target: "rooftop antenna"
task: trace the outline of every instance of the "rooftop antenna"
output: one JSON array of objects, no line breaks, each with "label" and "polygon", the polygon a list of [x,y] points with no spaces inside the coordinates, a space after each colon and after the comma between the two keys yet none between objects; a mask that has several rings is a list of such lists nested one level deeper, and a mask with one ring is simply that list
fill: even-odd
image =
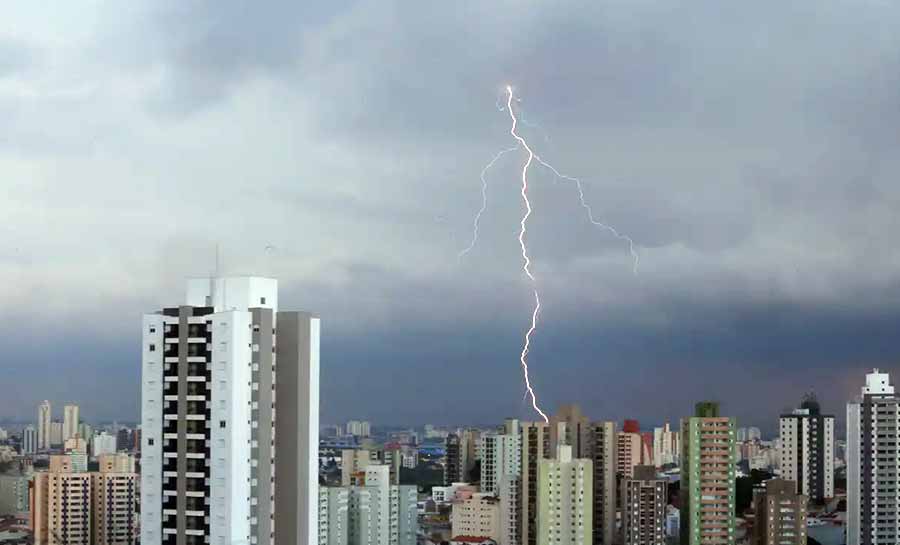
[{"label": "rooftop antenna", "polygon": [[210,285],[208,301],[208,306],[215,308],[216,300],[216,290],[220,273],[220,245],[217,241],[215,245],[215,254],[214,271],[210,278]]}]

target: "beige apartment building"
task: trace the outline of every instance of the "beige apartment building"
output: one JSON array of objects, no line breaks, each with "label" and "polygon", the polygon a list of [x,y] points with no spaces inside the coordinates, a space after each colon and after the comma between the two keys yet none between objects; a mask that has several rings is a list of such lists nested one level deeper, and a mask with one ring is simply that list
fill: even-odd
[{"label": "beige apartment building", "polygon": [[453,504],[451,519],[451,534],[454,539],[461,537],[477,537],[491,539],[499,542],[501,538],[500,505],[499,500],[495,495],[484,493],[476,493],[467,499]]},{"label": "beige apartment building", "polygon": [[137,541],[136,498],[136,484],[138,477],[134,470],[134,460],[128,455],[109,455],[100,457],[100,470],[96,472],[79,472],[73,456],[51,456],[49,470],[35,474],[32,495],[31,523],[36,545],[134,545]]}]

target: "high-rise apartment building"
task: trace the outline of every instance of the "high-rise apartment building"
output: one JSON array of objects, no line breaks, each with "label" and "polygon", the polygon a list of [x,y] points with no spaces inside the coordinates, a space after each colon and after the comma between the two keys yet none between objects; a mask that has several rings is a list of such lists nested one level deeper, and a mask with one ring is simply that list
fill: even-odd
[{"label": "high-rise apartment building", "polygon": [[93,456],[98,457],[102,455],[116,453],[117,449],[117,440],[115,436],[105,432],[102,432],[95,435],[92,440],[92,448]]},{"label": "high-rise apartment building", "polygon": [[622,524],[622,545],[665,545],[666,531],[666,509],[668,501],[667,480],[658,478],[655,465],[641,465],[634,468],[633,477],[624,479],[621,486]]},{"label": "high-rise apartment building", "polygon": [[519,515],[521,523],[520,532],[520,538],[522,545],[537,545],[537,522],[538,482],[539,469],[541,461],[552,457],[551,444],[551,424],[540,422],[522,422],[520,426],[521,472],[520,501]]},{"label": "high-rise apartment building", "polygon": [[318,504],[319,514],[319,530],[318,545],[349,545],[349,502],[350,492],[349,487],[320,487]]},{"label": "high-rise apartment building", "polygon": [[819,404],[813,396],[806,396],[799,407],[790,414],[781,415],[779,426],[781,477],[796,484],[798,488],[797,492],[806,496],[814,503],[821,504],[834,496],[834,415],[821,415]]},{"label": "high-rise apartment building", "polygon": [[504,433],[492,433],[482,436],[481,447],[482,468],[481,473],[481,492],[497,495],[500,500],[500,507],[502,523],[500,545],[517,545],[519,541],[520,524],[519,513],[520,509],[521,467],[521,442],[519,422],[514,419],[507,419],[504,426]]},{"label": "high-rise apartment building", "polygon": [[696,405],[695,416],[681,419],[682,445],[680,493],[681,497],[681,545],[733,545],[735,541],[735,419],[720,416],[718,403],[702,402]]},{"label": "high-rise apartment building", "polygon": [[445,444],[447,456],[444,474],[444,484],[448,485],[454,482],[466,482],[470,479],[477,460],[481,434],[480,430],[474,429],[462,429],[454,433],[449,433],[445,438]]},{"label": "high-rise apartment building", "polygon": [[680,436],[678,432],[670,429],[669,422],[662,427],[654,428],[653,448],[654,452],[653,458],[656,466],[659,467],[679,463],[680,445]]},{"label": "high-rise apartment building", "polygon": [[593,495],[592,461],[588,459],[573,459],[571,445],[558,445],[555,460],[540,460],[538,481],[537,540],[539,544],[588,545],[593,544],[592,531],[593,527],[591,499]]},{"label": "high-rise apartment building", "polygon": [[847,405],[847,545],[883,545],[900,543],[900,456],[898,452],[898,439],[900,435],[900,402],[888,374],[875,369],[872,373],[867,374],[861,396]]},{"label": "high-rise apartment building", "polygon": [[446,458],[444,468],[444,477],[443,481],[445,486],[449,486],[455,482],[464,482],[463,473],[463,447],[461,435],[454,433],[449,433],[445,439],[445,446]]},{"label": "high-rise apartment building", "polygon": [[75,472],[70,456],[51,456],[49,471],[36,473],[34,477],[33,502],[31,524],[36,545],[91,545],[92,538],[91,515],[91,474],[84,472]]},{"label": "high-rise apartment building", "polygon": [[79,416],[79,406],[72,404],[64,406],[63,435],[63,442],[78,436]]},{"label": "high-rise apartment building", "polygon": [[51,447],[61,447],[64,445],[63,434],[63,422],[50,421],[50,430],[49,439]]},{"label": "high-rise apartment building", "polygon": [[640,433],[628,431],[622,431],[618,433],[616,444],[617,446],[617,472],[621,478],[631,478],[633,475],[633,468],[642,464],[642,452],[643,442]]},{"label": "high-rise apartment building", "polygon": [[139,523],[137,509],[137,500],[139,475],[135,471],[135,463],[133,458],[125,453],[99,456],[99,471],[91,473],[91,482],[93,503],[92,514],[93,545],[133,545],[137,543]]},{"label": "high-rise apartment building", "polygon": [[517,420],[508,419],[505,424],[504,433],[492,433],[482,436],[482,446],[481,491],[498,495],[503,475],[519,475],[521,471],[521,459],[519,429],[519,424]]},{"label": "high-rise apartment building", "polygon": [[359,486],[349,487],[349,545],[415,545],[417,532],[417,490],[415,485],[390,485],[389,467],[383,465],[373,465],[366,468],[364,482]]},{"label": "high-rise apartment building", "polygon": [[757,427],[747,427],[747,441],[761,441],[761,430]]},{"label": "high-rise apartment building", "polygon": [[751,541],[752,545],[803,545],[807,544],[806,525],[806,513],[808,498],[796,492],[797,484],[790,481],[779,479],[771,479],[763,483],[763,487],[754,491],[753,501],[755,516]]},{"label": "high-rise apartment building", "polygon": [[138,476],[135,471],[133,458],[127,455],[101,456],[99,463],[99,472],[87,472],[78,467],[74,456],[51,456],[49,471],[35,474],[32,498],[32,526],[36,545],[136,545],[138,536],[137,503],[137,484]]},{"label": "high-rise apartment building", "polygon": [[616,537],[616,501],[617,477],[616,426],[614,422],[591,422],[589,430],[589,439],[587,457],[592,460],[592,473],[593,477],[592,538],[594,545],[612,545]]},{"label": "high-rise apartment building", "polygon": [[562,444],[571,445],[573,457],[578,458],[584,457],[589,445],[590,423],[588,418],[582,414],[579,405],[567,404],[560,407],[555,414],[550,417],[550,457],[555,456],[557,446]]},{"label": "high-rise apartment building", "polygon": [[38,435],[34,426],[28,425],[23,431],[22,454],[33,454],[37,452],[38,446]]},{"label": "high-rise apartment building", "polygon": [[188,280],[186,304],[143,316],[141,538],[142,545],[184,545],[227,543],[305,545],[318,540],[318,374],[319,319],[307,313],[278,311],[277,280],[254,277],[235,277]]},{"label": "high-rise apartment building", "polygon": [[78,436],[87,440],[91,441],[94,435],[92,426],[86,423],[82,422],[78,426]]},{"label": "high-rise apartment building", "polygon": [[380,462],[377,450],[371,449],[345,449],[341,451],[341,486],[348,486],[356,485],[364,480],[366,468],[371,465],[378,465]]},{"label": "high-rise apartment building", "polygon": [[350,420],[346,426],[346,434],[350,436],[359,437],[371,437],[371,424],[367,421]]},{"label": "high-rise apartment building", "polygon": [[51,441],[50,437],[51,429],[51,405],[48,400],[45,400],[38,406],[37,432],[37,450],[49,450],[51,446]]},{"label": "high-rise apartment building", "polygon": [[454,541],[463,538],[473,538],[492,539],[498,542],[502,539],[501,527],[503,523],[500,518],[501,512],[498,498],[494,495],[483,493],[475,493],[471,497],[453,503],[451,517],[451,536]]},{"label": "high-rise apartment building", "polygon": [[0,473],[0,516],[15,515],[19,515],[29,512],[29,484],[33,476],[33,469],[30,464],[20,463],[13,468],[3,473]]}]

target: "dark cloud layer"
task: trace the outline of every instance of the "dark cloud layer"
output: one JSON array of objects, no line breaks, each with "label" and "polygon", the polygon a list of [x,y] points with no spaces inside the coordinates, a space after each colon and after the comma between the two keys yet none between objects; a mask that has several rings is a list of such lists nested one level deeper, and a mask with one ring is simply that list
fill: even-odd
[{"label": "dark cloud layer", "polygon": [[586,220],[572,184],[538,167],[532,173],[533,216],[527,234],[545,304],[532,358],[538,390],[547,407],[576,400],[594,417],[637,417],[650,424],[679,418],[698,398],[717,398],[742,421],[771,429],[775,415],[815,388],[826,409],[840,416],[870,365],[895,370],[899,354],[892,336],[900,315],[900,262],[893,238],[900,230],[897,147],[900,8],[889,2],[766,1],[726,6],[712,0],[680,5],[656,1],[407,3],[364,0],[320,3],[174,2],[116,5],[49,17],[38,7],[19,7],[17,27],[0,27],[0,170],[4,194],[0,272],[1,366],[20,388],[0,402],[0,416],[29,417],[40,398],[81,402],[87,416],[137,418],[137,326],[140,313],[179,301],[181,278],[209,272],[216,243],[223,247],[227,272],[278,275],[287,306],[316,310],[324,318],[322,403],[326,420],[367,417],[379,422],[492,422],[508,414],[528,418],[517,357],[530,303],[515,236],[522,210],[517,179],[522,154],[508,154],[489,173],[488,206],[476,248],[458,263],[480,201],[478,173],[496,151],[510,145],[508,113],[499,110],[506,84],[515,85],[522,128],[539,153],[569,175],[580,176],[595,215],[635,239],[642,263],[634,276],[627,246]]}]

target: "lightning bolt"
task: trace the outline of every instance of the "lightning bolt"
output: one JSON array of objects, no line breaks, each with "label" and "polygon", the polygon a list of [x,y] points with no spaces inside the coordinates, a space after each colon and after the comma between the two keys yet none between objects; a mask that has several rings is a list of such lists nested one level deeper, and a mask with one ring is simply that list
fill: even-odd
[{"label": "lightning bolt", "polygon": [[477,242],[479,225],[481,217],[487,208],[487,182],[485,176],[488,171],[501,157],[507,153],[517,150],[518,146],[505,149],[498,152],[493,158],[482,170],[480,174],[480,179],[482,183],[482,204],[474,219],[473,226],[473,236],[469,246],[462,250],[458,255],[458,260],[460,260],[473,249]]},{"label": "lightning bolt", "polygon": [[577,189],[580,205],[584,208],[591,223],[607,231],[617,239],[627,242],[632,260],[632,270],[636,275],[639,264],[639,257],[634,240],[610,225],[595,219],[591,206],[587,203],[581,179],[563,174],[535,153],[524,138],[517,131],[519,124],[527,124],[524,118],[520,120],[513,109],[513,101],[518,100],[514,95],[512,87],[507,85],[507,98],[505,108],[501,106],[499,97],[496,106],[499,111],[507,110],[511,121],[510,134],[519,145],[499,151],[488,164],[482,169],[480,177],[482,184],[482,204],[473,222],[473,236],[469,246],[458,254],[459,260],[473,249],[477,241],[480,220],[487,207],[487,187],[486,174],[503,155],[521,148],[528,154],[521,170],[521,187],[520,194],[526,211],[521,219],[518,237],[523,263],[522,268],[531,283],[534,297],[534,304],[530,326],[525,333],[520,358],[526,389],[523,400],[530,398],[532,408],[548,423],[549,417],[539,406],[536,394],[531,384],[529,371],[528,358],[533,336],[537,328],[541,305],[541,301],[536,278],[531,270],[531,261],[526,243],[527,223],[533,211],[528,194],[528,173],[532,163],[536,162],[552,172],[556,178],[574,183]]},{"label": "lightning bolt", "polygon": [[594,225],[598,226],[608,231],[616,238],[627,242],[633,263],[632,268],[634,274],[637,274],[639,263],[639,255],[636,250],[635,244],[632,238],[619,232],[617,229],[594,218],[591,206],[586,202],[581,180],[577,178],[562,174],[554,167],[536,155],[534,159],[540,164],[551,171],[556,177],[575,183],[578,193],[581,206],[586,210],[589,221]]},{"label": "lightning bolt", "polygon": [[520,136],[516,131],[518,121],[513,110],[512,103],[514,97],[511,85],[507,87],[508,96],[507,101],[507,108],[512,122],[510,133],[528,153],[528,157],[523,166],[521,177],[522,182],[521,194],[526,210],[520,222],[520,229],[518,237],[523,259],[523,270],[531,281],[535,300],[530,329],[525,334],[523,348],[520,355],[520,361],[523,371],[527,391],[531,399],[531,404],[535,411],[539,413],[545,422],[549,423],[549,419],[538,405],[535,393],[531,385],[527,360],[532,336],[537,326],[537,321],[541,305],[535,278],[530,269],[531,262],[525,242],[525,237],[527,230],[526,223],[532,212],[532,208],[528,196],[528,183],[527,176],[528,170],[535,156],[525,139]]}]

